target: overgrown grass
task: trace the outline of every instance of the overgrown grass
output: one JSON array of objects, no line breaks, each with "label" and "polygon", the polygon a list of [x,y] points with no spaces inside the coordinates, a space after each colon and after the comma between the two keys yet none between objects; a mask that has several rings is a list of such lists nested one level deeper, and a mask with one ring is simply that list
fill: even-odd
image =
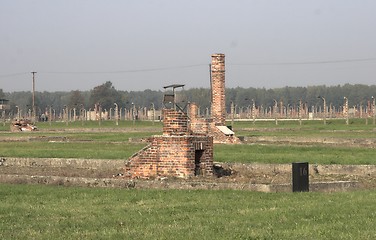
[{"label": "overgrown grass", "polygon": [[137,190],[72,188],[44,186],[0,184],[0,239],[7,239],[375,239],[376,209],[374,202],[376,191],[369,191],[334,193],[262,193],[228,190],[218,191],[196,190],[192,191],[182,190]]},{"label": "overgrown grass", "polygon": [[[287,163],[305,161],[315,164],[375,164],[375,150],[370,148],[355,148],[316,146],[293,146],[271,145],[234,145],[216,144],[214,147],[214,161],[225,162],[258,163]],[[70,158],[93,159],[127,159],[132,155],[144,147],[147,143],[123,143],[81,142],[79,143],[59,142],[0,142],[0,147],[2,150],[1,156],[6,157],[24,157],[47,158]]]},{"label": "overgrown grass", "polygon": [[[135,121],[123,120],[118,122],[118,125],[115,124],[115,121],[106,120],[99,123],[98,121],[86,121],[82,122],[80,121],[68,122],[68,124],[65,122],[37,122],[36,125],[40,130],[51,130],[68,129],[66,128],[72,129],[79,128],[102,129],[102,128],[107,129],[111,128],[113,129],[128,128],[139,129],[147,127],[160,128],[162,127],[162,122],[158,121],[153,122],[151,121]],[[10,131],[10,122],[2,123],[0,121],[0,131]]]},{"label": "overgrown grass", "polygon": [[301,129],[303,130],[297,129],[293,129],[289,130],[285,129],[274,131],[265,131],[257,129],[255,130],[245,130],[247,131],[241,129],[237,131],[235,128],[235,132],[237,136],[254,137],[265,136],[286,137],[284,138],[291,137],[318,138],[336,138],[353,139],[376,138],[376,130],[362,131],[351,130],[347,131],[333,130]]},{"label": "overgrown grass", "polygon": [[[376,239],[376,207],[374,201],[376,194],[375,190],[335,193],[263,193],[227,190],[216,191],[194,190],[142,190],[69,188],[45,186],[0,184],[0,239]],[[9,133],[9,124],[6,129],[0,126],[0,136],[8,138],[16,137],[34,138],[45,136],[65,137],[76,142],[42,142],[38,141],[18,142],[0,142],[0,156],[19,157],[42,157],[102,159],[126,159],[143,147],[146,143],[129,143],[128,139],[148,136],[153,134],[148,130],[162,127],[149,122],[136,124],[132,127],[124,126],[119,127],[133,129],[128,132],[63,132]],[[374,149],[369,148],[316,146],[250,145],[227,145],[219,144],[214,147],[214,161],[233,162],[288,163],[302,161],[323,164],[375,164]],[[260,131],[244,131],[244,133],[265,135],[270,134],[262,128],[279,128],[271,133],[277,136],[315,136],[318,131],[336,137],[375,137],[374,126],[364,124],[359,121],[348,126],[340,122],[323,126],[321,122],[308,121],[301,127],[297,122],[285,123],[275,126],[273,122],[254,124]],[[234,127],[245,128],[255,127],[249,122],[236,122]],[[118,128],[111,122],[102,124],[101,128]],[[50,130],[67,128],[62,122],[60,127],[52,125]],[[39,128],[48,130],[49,124],[45,123]],[[81,123],[67,127],[82,128]],[[84,128],[98,128],[87,124]],[[343,135],[335,135],[343,131]]]},{"label": "overgrown grass", "polygon": [[1,156],[4,157],[23,157],[46,158],[70,158],[93,159],[127,159],[132,155],[142,149],[147,144],[143,143],[113,143],[91,142],[85,142],[79,143],[75,142],[69,143],[71,142],[0,142]]},{"label": "overgrown grass", "polygon": [[[121,131],[117,132],[113,121],[106,121],[102,123],[102,128],[92,132],[88,131],[99,126],[97,122],[87,122],[84,126],[85,131],[78,131],[82,127],[80,122],[74,122],[77,131],[65,131],[68,127],[63,124],[59,126],[52,125],[48,131],[15,133],[5,132],[0,132],[0,136],[10,139],[24,138],[24,140],[45,137],[58,137],[66,138],[67,142],[42,142],[38,141],[18,142],[0,142],[1,156],[8,157],[41,157],[115,159],[126,159],[146,145],[146,143],[137,144],[129,142],[129,138],[143,138],[162,133],[161,124],[144,121],[136,121],[134,125],[132,121],[123,121],[119,124]],[[214,161],[225,162],[237,162],[248,163],[252,162],[265,163],[288,163],[300,161],[306,161],[319,164],[375,164],[374,155],[374,150],[370,148],[353,147],[349,148],[320,145],[315,146],[265,145],[256,144],[252,145],[225,145],[219,144],[214,147]],[[360,119],[355,121],[349,125],[345,125],[342,120],[330,120],[325,126],[319,121],[304,121],[302,127],[295,121],[281,121],[277,127],[274,122],[258,122],[254,125],[250,122],[235,122],[236,135],[257,136],[295,137],[297,136],[327,138],[376,138],[376,132],[371,122],[366,126]],[[41,123],[43,129],[49,129],[49,123]],[[57,129],[62,131],[53,131]]]},{"label": "overgrown grass", "polygon": [[[376,164],[374,149],[366,148],[352,148],[336,147],[314,146],[297,146],[251,145],[229,145],[219,144],[214,146],[214,161],[225,162],[258,163],[287,163],[303,161],[319,164]],[[71,158],[94,159],[126,159],[144,147],[146,143],[108,143],[94,142],[72,143],[23,142],[17,142],[13,143],[7,142],[0,142],[1,154],[4,157],[24,157],[47,158]]]},{"label": "overgrown grass", "polygon": [[375,153],[374,149],[370,148],[350,147],[352,148],[344,147],[316,146],[295,146],[273,145],[230,145],[220,144],[214,146],[214,160],[221,162],[261,163],[276,163],[307,162],[314,164],[376,164]]},{"label": "overgrown grass", "polygon": [[[373,123],[372,118],[368,118],[368,123],[367,125],[365,119],[354,118],[349,120],[349,125],[346,125],[346,119],[328,119],[325,126],[323,123],[323,120],[303,120],[301,126],[298,120],[282,120],[278,121],[278,125],[276,125],[274,120],[264,121],[256,121],[254,125],[252,121],[234,121],[234,128],[243,128],[247,127],[256,128],[277,128],[300,129],[316,129],[339,130],[366,130],[373,129],[376,127]],[[231,121],[227,121],[226,124],[231,125]]]},{"label": "overgrown grass", "polygon": [[24,140],[33,140],[38,139],[43,140],[42,138],[54,137],[58,140],[59,138],[63,139],[63,138],[67,141],[88,141],[111,142],[129,142],[130,139],[136,139],[147,138],[153,135],[161,134],[161,132],[151,131],[143,131],[115,132],[41,132],[35,131],[37,132],[24,132],[8,133],[0,133],[0,137],[5,137],[11,140],[23,139]]},{"label": "overgrown grass", "polygon": [[286,137],[290,136],[292,137],[296,136],[313,137],[325,137],[348,138],[376,138],[376,126],[372,124],[372,120],[369,121],[367,126],[364,119],[352,119],[347,126],[343,119],[336,119],[334,120],[328,120],[326,125],[323,125],[323,122],[318,120],[309,120],[303,121],[301,126],[298,121],[279,121],[277,126],[274,121],[262,121],[254,123],[249,121],[235,122],[233,128],[238,136],[281,136]]},{"label": "overgrown grass", "polygon": [[51,122],[51,124],[48,122],[39,122],[35,125],[37,125],[39,129],[54,129],[77,128],[92,128],[96,129],[101,128],[112,128],[116,129],[121,128],[132,128],[155,127],[160,127],[162,126],[162,122],[158,121],[153,122],[151,121],[142,121],[138,120],[133,122],[134,121],[124,120],[118,121],[118,125],[117,126],[114,120],[107,120],[105,121],[100,121],[102,122],[94,121],[83,121],[85,122],[80,121],[68,122],[68,124],[65,122]]}]

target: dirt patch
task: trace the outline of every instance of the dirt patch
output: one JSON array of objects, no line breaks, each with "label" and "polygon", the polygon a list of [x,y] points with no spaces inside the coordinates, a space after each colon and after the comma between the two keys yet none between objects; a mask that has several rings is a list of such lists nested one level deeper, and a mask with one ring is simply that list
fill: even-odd
[{"label": "dirt patch", "polygon": [[[258,191],[285,191],[291,188],[292,176],[290,164],[250,164],[228,163],[215,163],[214,168],[215,176],[211,177],[194,177],[189,179],[163,178],[144,180],[136,180],[124,179],[122,175],[122,167],[124,162],[120,160],[96,160],[74,159],[20,159],[14,158],[10,159],[0,158],[0,181],[11,183],[26,183],[85,186],[90,187],[154,188],[195,189],[242,189]],[[372,165],[310,165],[309,174],[309,180],[313,187],[319,183],[346,183],[353,188],[372,189],[376,189],[376,166]]]},{"label": "dirt patch", "polygon": [[[216,163],[217,167],[213,169],[222,168],[221,172],[231,173],[230,174],[222,175],[217,173],[217,176],[221,176],[215,181],[224,182],[252,183],[254,184],[286,184],[292,182],[292,169],[291,164],[251,164],[229,163]],[[310,183],[330,182],[343,181],[357,182],[360,188],[375,189],[376,187],[376,166],[372,165],[310,165],[309,170],[309,179]]]},{"label": "dirt patch", "polygon": [[263,137],[257,136],[252,137],[244,137],[243,142],[250,144],[271,144],[276,145],[274,144],[285,145],[303,145],[307,146],[312,145],[320,145],[320,144],[328,146],[352,147],[357,147],[376,148],[376,138],[364,138],[360,139],[344,138],[322,138],[316,137],[318,138],[310,137],[292,137],[294,138],[289,137],[261,136]]},{"label": "dirt patch", "polygon": [[123,171],[124,162],[120,160],[91,159],[72,159],[50,158],[0,158],[0,174],[5,175],[18,175],[41,176],[50,176],[73,177],[96,178],[108,178],[115,177],[121,174]]}]

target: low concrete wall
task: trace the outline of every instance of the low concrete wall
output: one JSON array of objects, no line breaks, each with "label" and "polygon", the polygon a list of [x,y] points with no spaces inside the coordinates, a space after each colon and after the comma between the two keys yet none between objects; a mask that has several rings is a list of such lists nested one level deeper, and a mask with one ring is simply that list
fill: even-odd
[{"label": "low concrete wall", "polygon": [[[363,175],[372,175],[376,174],[376,165],[323,165],[309,164],[309,170],[310,174],[342,174]],[[256,171],[260,173],[272,173],[270,172],[279,173],[292,173],[292,164],[266,164],[252,163],[248,164],[234,163],[217,163],[221,165],[225,165],[236,171],[237,170]]]},{"label": "low concrete wall", "polygon": [[[91,168],[94,169],[114,169],[123,168],[127,160],[92,159],[54,158],[24,158],[2,157],[0,160],[0,165],[9,166],[18,166],[25,167],[38,166],[61,167]],[[323,165],[309,164],[309,172],[312,174],[341,174],[364,175],[372,175],[376,174],[376,165]],[[236,171],[237,170],[256,171],[262,173],[280,172],[281,173],[291,173],[292,169],[292,164],[268,164],[252,163],[248,164],[236,163],[214,163],[229,167]]]},{"label": "low concrete wall", "polygon": [[[51,176],[10,175],[9,175],[0,175],[0,182],[5,183],[44,184],[53,185],[95,187],[134,188],[157,189],[228,189],[243,190],[265,192],[291,192],[292,188],[291,184],[254,184],[247,182],[229,182],[205,181],[205,179],[199,179],[195,181],[188,180],[182,181],[172,179],[162,180],[131,180],[119,178],[91,178],[73,177]],[[0,157],[0,167],[12,166],[27,167],[65,167],[89,169],[101,169],[105,170],[122,169],[125,165],[125,161],[121,160],[83,159],[40,158],[14,158]],[[310,164],[310,174],[317,174],[328,175],[332,174],[363,175],[374,176],[376,173],[376,165],[314,165]],[[239,170],[269,174],[272,173],[278,173],[291,174],[292,168],[291,164],[251,164],[229,163],[218,163],[235,171]],[[354,190],[363,187],[355,181],[334,181],[332,182],[310,182],[310,191],[321,191],[325,192]]]},{"label": "low concrete wall", "polygon": [[125,161],[121,160],[115,160],[93,159],[73,159],[67,158],[69,159],[61,158],[20,158],[2,157],[0,164],[4,166],[9,166],[32,167],[40,167],[44,166],[53,167],[71,167],[80,168],[103,169],[114,169],[123,168],[125,165]]},{"label": "low concrete wall", "polygon": [[372,175],[376,174],[376,165],[314,165],[310,164],[310,169],[309,171],[313,173],[315,170],[319,174],[342,174],[363,175]]},{"label": "low concrete wall", "polygon": [[[312,192],[329,192],[352,191],[356,189],[360,189],[362,187],[357,183],[359,182],[349,181],[334,181],[332,182],[315,182],[309,183],[309,191]],[[272,185],[268,185],[267,184],[268,188],[266,192],[292,192],[292,184],[274,184],[276,185],[270,184]]]},{"label": "low concrete wall", "polygon": [[[111,188],[140,189],[181,189],[188,190],[192,189],[211,190],[223,190],[227,189],[263,192],[269,193],[270,192],[292,192],[292,188],[291,184],[276,184],[226,183],[179,181],[173,181],[153,180],[149,181],[143,180],[130,180],[115,178],[90,178],[70,177],[48,176],[9,175],[0,175],[0,183],[23,184],[38,184],[64,186],[88,187]],[[315,192],[326,192],[349,191],[359,189],[357,182],[342,181],[338,182],[332,182],[310,183],[310,191]]]},{"label": "low concrete wall", "polygon": [[351,138],[333,138],[329,137],[325,138],[319,137],[316,138],[312,137],[306,138],[308,137],[296,137],[290,138],[292,137],[270,136],[254,136],[250,137],[244,137],[244,142],[249,143],[256,143],[261,144],[259,143],[276,144],[294,144],[298,145],[321,144],[337,146],[344,146],[355,147],[353,146],[369,147],[373,148],[376,147],[376,139],[372,138],[353,139]]}]

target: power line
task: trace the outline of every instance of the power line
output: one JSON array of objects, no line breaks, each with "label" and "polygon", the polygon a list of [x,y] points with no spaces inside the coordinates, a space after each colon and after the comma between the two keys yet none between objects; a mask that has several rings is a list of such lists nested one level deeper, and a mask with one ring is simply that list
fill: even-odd
[{"label": "power line", "polygon": [[175,66],[169,67],[152,68],[138,69],[129,70],[109,71],[67,71],[47,72],[40,72],[38,73],[51,74],[116,74],[127,73],[146,72],[161,71],[168,70],[183,69],[188,68],[192,68],[204,66],[206,66],[209,64],[196,64],[194,65]]},{"label": "power line", "polygon": [[331,60],[314,61],[298,62],[280,62],[260,63],[255,63],[235,64],[229,64],[227,65],[238,66],[275,66],[282,65],[280,66],[287,65],[309,65],[328,64],[346,63],[359,62],[369,62],[376,61],[376,58],[363,58],[361,59],[351,59]]},{"label": "power line", "polygon": [[[161,71],[182,69],[200,67],[204,66],[208,66],[208,64],[192,64],[194,65],[189,65],[175,66],[154,68],[134,69],[127,70],[109,71],[48,71],[42,72],[44,71],[39,71],[40,74],[118,74],[127,73],[148,72]],[[365,62],[372,62],[376,61],[376,58],[359,58],[357,59],[348,59],[326,60],[317,61],[287,62],[283,62],[249,63],[238,63],[240,64],[232,63],[227,63],[226,66],[273,66],[296,65],[309,65],[332,64],[344,63]],[[13,73],[1,75],[0,74],[0,78],[7,78],[12,77],[29,74],[29,72],[20,72],[18,73]]]},{"label": "power line", "polygon": [[13,73],[4,75],[0,75],[0,78],[6,78],[16,76],[25,75],[30,73],[28,72],[23,72],[19,73]]}]

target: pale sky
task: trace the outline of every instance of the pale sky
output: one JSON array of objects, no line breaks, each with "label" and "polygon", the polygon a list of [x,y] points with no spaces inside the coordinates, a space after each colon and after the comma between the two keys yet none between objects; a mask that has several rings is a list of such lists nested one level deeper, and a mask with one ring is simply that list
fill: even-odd
[{"label": "pale sky", "polygon": [[209,64],[213,53],[224,53],[226,57],[226,87],[243,87],[268,88],[322,85],[364,84],[371,85],[376,84],[376,0],[370,0],[105,0],[0,0],[0,87],[4,92],[21,91],[32,91],[32,71],[36,72],[36,91],[56,91],[89,90],[107,81],[111,81],[117,90],[163,90],[163,86],[176,83],[185,84],[187,89],[200,87],[209,88]]}]

